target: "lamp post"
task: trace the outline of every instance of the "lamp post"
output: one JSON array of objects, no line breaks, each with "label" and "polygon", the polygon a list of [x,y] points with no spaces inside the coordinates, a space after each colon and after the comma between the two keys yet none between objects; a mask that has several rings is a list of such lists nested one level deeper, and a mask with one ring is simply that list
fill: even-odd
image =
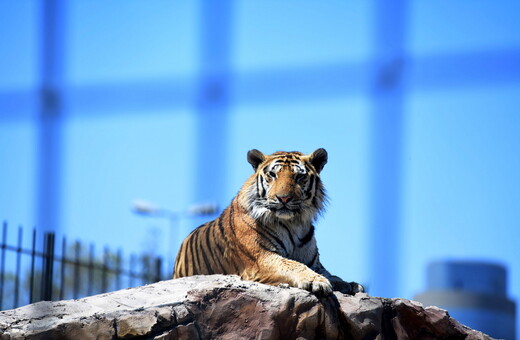
[{"label": "lamp post", "polygon": [[[181,211],[175,211],[161,207],[149,201],[141,199],[137,199],[132,202],[132,211],[137,214],[144,217],[159,218],[163,218],[169,220],[169,240],[173,245],[174,239],[175,227],[182,217],[198,217],[212,215],[218,212],[218,208],[217,204],[207,203],[193,204],[186,209]],[[168,251],[169,263],[171,264],[170,268],[173,268],[174,254],[173,246],[170,246]]]}]

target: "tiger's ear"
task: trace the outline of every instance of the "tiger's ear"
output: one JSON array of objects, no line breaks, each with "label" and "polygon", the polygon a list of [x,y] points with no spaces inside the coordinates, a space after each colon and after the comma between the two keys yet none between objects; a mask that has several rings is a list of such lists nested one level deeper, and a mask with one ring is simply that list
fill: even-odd
[{"label": "tiger's ear", "polygon": [[322,148],[319,148],[310,155],[309,156],[309,160],[318,173],[320,173],[327,162],[328,158],[328,155],[326,150]]},{"label": "tiger's ear", "polygon": [[257,149],[253,149],[247,152],[247,159],[248,161],[252,166],[255,171],[256,171],[259,165],[265,160],[265,155]]}]

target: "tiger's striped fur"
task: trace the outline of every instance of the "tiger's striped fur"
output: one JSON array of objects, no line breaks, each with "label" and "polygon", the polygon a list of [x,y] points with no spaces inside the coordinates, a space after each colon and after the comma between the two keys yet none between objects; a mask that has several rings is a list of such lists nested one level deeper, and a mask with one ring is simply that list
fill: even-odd
[{"label": "tiger's striped fur", "polygon": [[238,194],[218,218],[195,229],[183,242],[177,256],[174,271],[174,278],[203,274],[238,274],[244,279],[275,285],[287,283],[291,286],[308,290],[319,295],[328,295],[333,289],[348,293],[355,293],[364,290],[362,286],[354,282],[348,283],[329,273],[321,264],[314,234],[314,227],[313,223],[322,210],[326,199],[325,191],[319,175],[327,161],[327,152],[323,149],[319,149],[308,156],[298,152],[277,152],[268,156],[257,150],[248,151],[248,160],[256,172],[247,180]]}]

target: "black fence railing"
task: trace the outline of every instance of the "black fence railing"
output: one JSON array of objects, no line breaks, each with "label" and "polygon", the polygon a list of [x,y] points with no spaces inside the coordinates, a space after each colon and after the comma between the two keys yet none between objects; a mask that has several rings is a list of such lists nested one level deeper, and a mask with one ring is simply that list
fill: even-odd
[{"label": "black fence railing", "polygon": [[66,237],[62,237],[60,246],[56,244],[56,234],[49,232],[39,235],[36,230],[32,230],[32,237],[24,242],[23,227],[19,227],[15,242],[8,243],[8,224],[3,222],[0,244],[0,310],[10,309],[31,303],[44,300],[58,300],[82,297],[159,281],[168,277],[163,276],[162,258],[150,254],[132,255],[124,257],[122,251],[113,252],[108,248],[104,248],[100,255],[96,251],[94,245],[90,244],[88,248],[78,241],[68,243]]}]

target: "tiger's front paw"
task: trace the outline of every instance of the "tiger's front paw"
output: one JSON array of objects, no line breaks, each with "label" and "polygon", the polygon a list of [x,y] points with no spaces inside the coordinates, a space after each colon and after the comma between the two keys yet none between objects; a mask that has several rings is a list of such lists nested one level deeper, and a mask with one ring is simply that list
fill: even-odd
[{"label": "tiger's front paw", "polygon": [[365,288],[361,284],[354,282],[349,282],[349,283],[351,287],[351,294],[355,295],[357,293],[363,293],[365,292]]},{"label": "tiger's front paw", "polygon": [[318,296],[326,296],[332,293],[333,290],[332,285],[328,279],[321,275],[316,275],[310,280],[301,281],[298,285],[298,288],[306,290]]},{"label": "tiger's front paw", "polygon": [[353,295],[357,293],[362,293],[366,291],[362,285],[355,282],[346,282],[337,277],[333,276],[331,280],[333,287],[334,291],[338,291],[344,294]]}]

